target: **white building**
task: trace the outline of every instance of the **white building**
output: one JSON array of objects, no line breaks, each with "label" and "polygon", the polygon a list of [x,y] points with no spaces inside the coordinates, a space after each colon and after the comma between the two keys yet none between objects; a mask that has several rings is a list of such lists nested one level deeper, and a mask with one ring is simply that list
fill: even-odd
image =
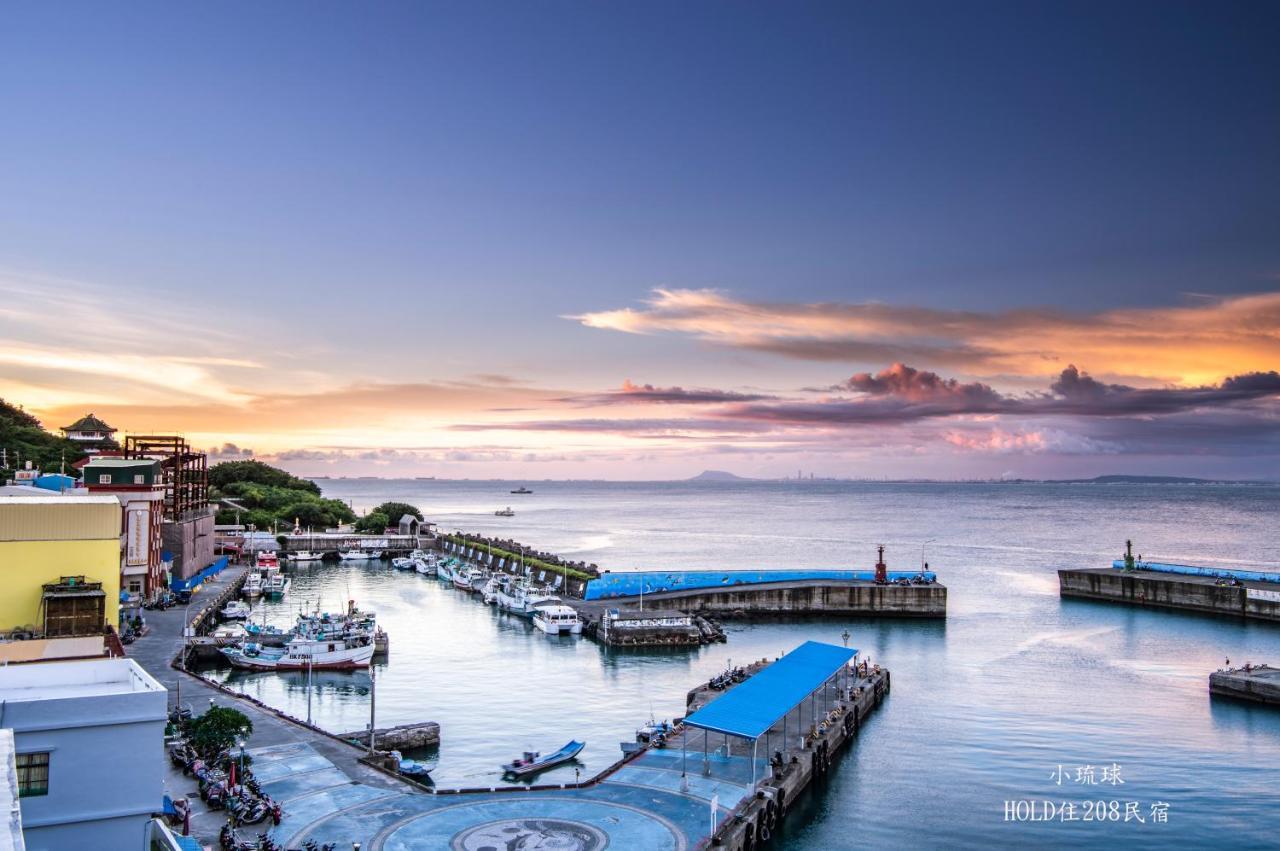
[{"label": "white building", "polygon": [[11,665],[0,668],[0,727],[14,730],[18,789],[26,846],[29,851],[61,851],[65,849],[141,849],[149,833],[150,814],[158,810],[162,803],[164,764],[163,736],[167,715],[167,691],[131,659],[102,659]]}]

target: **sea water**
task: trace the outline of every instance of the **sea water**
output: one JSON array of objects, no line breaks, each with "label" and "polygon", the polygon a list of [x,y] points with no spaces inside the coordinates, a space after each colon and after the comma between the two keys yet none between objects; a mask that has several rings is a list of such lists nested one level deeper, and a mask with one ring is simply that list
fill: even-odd
[{"label": "sea water", "polygon": [[[1258,847],[1275,843],[1271,816],[1280,802],[1280,710],[1208,697],[1207,677],[1226,660],[1280,663],[1280,625],[1058,598],[1056,569],[1108,566],[1131,537],[1145,558],[1280,571],[1280,486],[759,482],[726,483],[478,482],[322,479],[325,495],[349,500],[361,511],[389,499],[417,504],[442,529],[499,535],[607,569],[873,567],[876,544],[886,544],[890,569],[915,569],[926,559],[950,592],[945,621],[838,619],[727,625],[728,643],[693,650],[617,651],[569,637],[553,638],[434,579],[392,569],[389,562],[316,564],[295,569],[288,599],[259,608],[257,616],[285,627],[300,606],[339,610],[349,598],[374,611],[391,636],[390,658],[376,667],[378,726],[434,719],[443,729],[433,778],[439,786],[487,786],[500,781],[500,765],[527,749],[550,752],[572,738],[585,739],[583,777],[611,764],[644,721],[681,716],[687,690],[731,664],[780,655],[807,639],[848,644],[893,672],[893,691],[828,777],[798,804],[782,830],[780,848],[817,849],[856,847],[982,847],[994,844]],[[308,712],[331,732],[361,730],[369,721],[369,673],[317,672],[308,691],[305,673],[267,674],[221,670],[210,675],[301,717]],[[541,777],[548,783],[573,779],[572,765]],[[526,497],[508,493],[522,483],[535,491]],[[493,516],[511,504],[515,517]]]}]

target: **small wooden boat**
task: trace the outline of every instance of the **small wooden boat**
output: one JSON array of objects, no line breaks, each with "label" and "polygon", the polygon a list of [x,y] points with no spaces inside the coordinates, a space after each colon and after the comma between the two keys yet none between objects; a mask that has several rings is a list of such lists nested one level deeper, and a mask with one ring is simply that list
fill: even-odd
[{"label": "small wooden boat", "polygon": [[402,774],[410,777],[419,778],[424,778],[428,777],[432,769],[425,762],[406,758],[397,750],[393,750],[388,753],[397,761],[397,770]]},{"label": "small wooden boat", "polygon": [[573,740],[555,752],[543,758],[539,752],[525,752],[522,757],[509,764],[502,766],[504,775],[519,778],[531,776],[560,764],[573,760],[585,747],[586,743]]}]

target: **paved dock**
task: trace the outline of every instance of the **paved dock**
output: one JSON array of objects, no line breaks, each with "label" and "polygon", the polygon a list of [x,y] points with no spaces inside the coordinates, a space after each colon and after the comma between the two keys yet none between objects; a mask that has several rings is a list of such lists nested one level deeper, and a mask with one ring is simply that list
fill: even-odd
[{"label": "paved dock", "polygon": [[1231,697],[1280,706],[1280,669],[1264,664],[1218,671],[1210,675],[1210,690],[1211,694]]}]

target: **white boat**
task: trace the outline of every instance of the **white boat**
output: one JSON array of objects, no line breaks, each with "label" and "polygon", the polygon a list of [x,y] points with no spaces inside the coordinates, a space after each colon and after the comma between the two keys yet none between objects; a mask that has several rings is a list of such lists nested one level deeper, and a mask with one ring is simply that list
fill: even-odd
[{"label": "white boat", "polygon": [[210,634],[213,638],[227,640],[242,640],[248,637],[249,633],[243,624],[238,622],[234,623],[224,623],[215,628]]},{"label": "white boat", "polygon": [[470,590],[474,593],[481,593],[490,576],[490,572],[484,569],[477,568],[471,578],[470,583]]},{"label": "white boat", "polygon": [[501,509],[494,512],[495,516],[507,517],[511,517],[515,515],[514,510],[508,506],[505,509]]},{"label": "white boat", "polygon": [[451,558],[443,559],[437,561],[436,570],[436,575],[438,579],[446,581],[452,581],[454,574],[456,564],[456,560]]},{"label": "white boat", "polygon": [[234,667],[255,670],[322,669],[349,669],[367,667],[374,653],[374,641],[368,635],[347,637],[319,638],[295,636],[284,647],[267,647],[254,643],[219,649]]},{"label": "white boat", "polygon": [[577,635],[582,633],[583,623],[573,608],[562,605],[550,605],[536,609],[533,615],[533,622],[535,626],[544,632],[551,635],[560,635],[564,634]]},{"label": "white boat", "polygon": [[561,604],[560,598],[547,590],[531,586],[527,580],[519,579],[510,581],[498,589],[497,602],[500,609],[522,617],[531,618],[539,607]]},{"label": "white boat", "polygon": [[418,559],[425,560],[429,558],[434,558],[434,554],[433,554],[421,549],[414,549],[409,556],[410,559]]},{"label": "white boat", "polygon": [[452,580],[455,587],[470,592],[472,589],[472,582],[483,575],[480,569],[473,567],[460,567],[454,570]]},{"label": "white boat", "polygon": [[380,559],[382,555],[382,551],[356,549],[354,550],[344,550],[339,552],[340,559],[351,561],[361,560]]},{"label": "white boat", "polygon": [[250,570],[241,589],[241,593],[244,597],[252,599],[259,597],[264,593],[265,587],[264,574],[255,568]]},{"label": "white boat", "polygon": [[415,571],[420,574],[431,576],[437,576],[437,566],[435,557],[429,554],[424,558],[416,558],[412,559]]},{"label": "white boat", "polygon": [[242,620],[248,618],[251,612],[250,606],[242,601],[236,600],[232,600],[221,609],[219,613],[224,620]]},{"label": "white boat", "polygon": [[287,555],[287,557],[290,561],[299,562],[321,561],[324,553],[308,551],[298,551]]},{"label": "white boat", "polygon": [[392,559],[392,566],[396,569],[407,570],[414,569],[414,565],[413,560],[407,557],[396,557]]},{"label": "white boat", "polygon": [[498,600],[498,594],[501,587],[510,581],[510,576],[504,573],[499,572],[491,575],[482,587],[481,592],[484,603],[488,605],[495,605]]},{"label": "white boat", "polygon": [[265,593],[268,598],[274,600],[281,600],[290,588],[291,580],[278,570],[267,574]]}]

